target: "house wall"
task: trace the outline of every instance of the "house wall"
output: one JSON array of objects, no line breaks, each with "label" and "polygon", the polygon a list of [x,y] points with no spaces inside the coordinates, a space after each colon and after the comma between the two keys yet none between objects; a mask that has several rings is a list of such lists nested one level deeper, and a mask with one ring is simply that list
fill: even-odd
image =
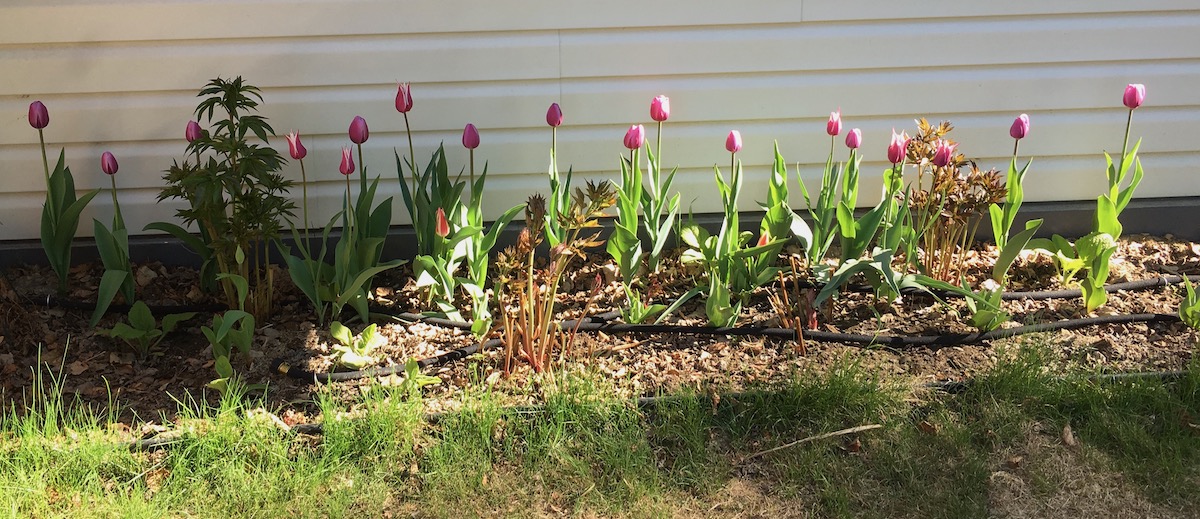
[{"label": "house wall", "polygon": [[[840,108],[847,128],[862,128],[865,154],[862,205],[875,204],[891,129],[915,131],[914,117],[953,121],[962,152],[988,167],[1005,167],[1013,145],[1006,131],[1014,116],[1025,111],[1034,122],[1021,154],[1035,157],[1026,185],[1027,201],[1092,199],[1105,188],[1103,150],[1120,153],[1126,114],[1120,97],[1127,82],[1147,84],[1147,102],[1135,114],[1132,136],[1145,138],[1141,155],[1147,173],[1137,197],[1200,196],[1200,157],[1200,3],[1188,0],[1125,2],[1098,0],[971,2],[943,0],[768,0],[738,3],[679,0],[518,2],[275,0],[7,0],[0,11],[0,240],[36,238],[44,187],[37,133],[26,122],[27,106],[36,99],[49,106],[51,121],[46,133],[51,155],[63,146],[80,190],[109,186],[99,167],[99,154],[109,149],[118,157],[121,206],[131,229],[173,217],[177,202],[158,202],[162,171],[184,154],[183,130],[197,103],[196,92],[211,78],[241,75],[264,91],[263,111],[280,136],[271,142],[286,155],[285,132],[299,129],[310,152],[306,162],[314,222],[334,212],[344,185],[336,169],[351,118],[362,114],[372,130],[364,149],[370,174],[383,176],[382,190],[396,195],[394,148],[407,151],[403,117],[392,107],[397,81],[411,82],[416,107],[409,114],[420,164],[443,141],[454,171],[467,164],[459,133],[468,121],[479,126],[483,139],[475,160],[489,164],[488,212],[494,216],[545,187],[550,133],[543,116],[551,101],[562,104],[566,121],[558,134],[560,166],[581,179],[618,179],[623,132],[631,123],[649,123],[648,104],[655,94],[670,95],[673,112],[664,132],[664,164],[680,166],[676,182],[686,208],[709,213],[720,210],[712,166],[728,164],[724,135],[736,128],[744,135],[745,210],[763,198],[773,142],[814,188],[831,144],[824,130],[829,111]],[[97,197],[82,220],[80,236],[90,235],[92,216],[107,221],[112,211],[109,198]],[[289,164],[284,174],[299,181],[299,165]],[[407,214],[397,206],[394,224],[407,223]],[[804,206],[793,184],[793,206]]]}]

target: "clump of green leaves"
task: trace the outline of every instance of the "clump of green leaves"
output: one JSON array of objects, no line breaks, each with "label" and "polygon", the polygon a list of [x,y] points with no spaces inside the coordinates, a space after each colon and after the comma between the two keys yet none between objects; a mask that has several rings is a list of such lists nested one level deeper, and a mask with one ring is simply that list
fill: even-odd
[{"label": "clump of green leaves", "polygon": [[1197,296],[1193,286],[1188,278],[1184,276],[1184,283],[1186,292],[1184,297],[1180,304],[1179,316],[1184,324],[1194,329],[1200,330],[1200,296]]},{"label": "clump of green leaves", "polygon": [[[270,247],[278,242],[284,218],[291,216],[296,205],[285,196],[293,183],[278,173],[284,160],[268,143],[274,131],[263,116],[255,114],[262,99],[260,90],[238,77],[234,80],[212,79],[198,94],[203,98],[195,110],[197,116],[211,127],[188,145],[188,152],[195,155],[195,162],[174,163],[164,177],[168,184],[158,196],[159,200],[179,198],[187,201],[189,206],[176,212],[186,225],[195,225],[200,233],[198,238],[177,225],[166,223],[150,224],[147,228],[168,232],[184,241],[209,264],[202,271],[209,284],[219,283],[229,307],[239,306],[235,275],[248,282],[245,305],[249,312],[263,319],[270,314],[273,295],[273,275],[267,258]],[[234,256],[239,253],[248,254],[247,262],[237,262]]]},{"label": "clump of green leaves", "polygon": [[[224,394],[230,389],[235,373],[230,359],[235,349],[244,355],[249,353],[253,340],[256,323],[254,315],[244,310],[250,287],[246,279],[240,275],[223,273],[218,275],[218,279],[233,284],[237,300],[237,309],[231,309],[213,316],[212,327],[202,326],[201,330],[211,345],[215,362],[214,366],[219,378],[209,383],[208,387],[215,389]],[[235,260],[240,266],[245,260],[245,256],[240,248],[235,251]]]},{"label": "clump of green leaves", "polygon": [[164,316],[160,325],[156,320],[145,303],[138,301],[132,305],[128,314],[128,324],[119,322],[110,329],[98,329],[98,333],[125,341],[137,354],[139,360],[145,360],[157,346],[166,336],[177,328],[180,323],[196,316],[195,312],[179,313]]},{"label": "clump of green leaves", "polygon": [[365,328],[357,337],[349,329],[338,321],[331,322],[330,333],[341,344],[333,346],[338,363],[353,370],[359,370],[373,363],[377,360],[372,356],[372,352],[378,347],[386,343],[386,339],[379,333],[377,325],[373,323]]}]

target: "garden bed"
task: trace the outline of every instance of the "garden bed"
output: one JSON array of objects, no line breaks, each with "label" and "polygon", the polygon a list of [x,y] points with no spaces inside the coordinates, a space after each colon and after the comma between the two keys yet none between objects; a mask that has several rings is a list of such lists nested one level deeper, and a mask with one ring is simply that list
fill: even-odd
[{"label": "garden bed", "polygon": [[[556,364],[555,370],[593,370],[614,380],[619,390],[630,396],[646,396],[688,388],[711,392],[732,391],[786,380],[799,371],[824,368],[851,359],[879,376],[922,382],[963,380],[992,366],[1002,347],[1019,339],[1006,339],[975,344],[900,348],[807,340],[802,351],[798,342],[751,335],[736,337],[706,334],[616,334],[580,331],[567,362]],[[88,311],[46,304],[55,283],[49,267],[14,267],[5,272],[25,317],[10,322],[0,363],[4,404],[20,409],[35,380],[31,366],[40,365],[62,376],[63,392],[100,411],[116,402],[125,421],[135,415],[146,421],[172,415],[186,396],[213,401],[218,395],[204,387],[213,379],[213,356],[199,326],[212,318],[203,312],[171,334],[151,357],[139,361],[125,343],[96,333],[87,323]],[[290,410],[293,416],[314,412],[314,396],[326,386],[280,372],[279,361],[296,372],[325,373],[335,370],[329,330],[316,326],[310,305],[294,287],[281,280],[275,316],[259,326],[249,355],[234,362],[245,383],[267,383],[266,405]],[[1107,371],[1157,371],[1182,369],[1194,353],[1198,333],[1175,321],[1099,325],[1036,335],[1056,353],[1058,367],[1078,366]],[[940,303],[931,297],[908,294],[895,304],[879,303],[872,294],[851,292],[841,294],[819,322],[821,331],[887,336],[925,336],[974,332],[958,315],[966,315],[962,300]],[[508,377],[503,376],[501,351],[493,349],[423,370],[442,382],[425,389],[430,411],[456,408],[468,386],[487,383],[510,404],[537,402],[538,384],[528,366],[521,365]],[[1126,236],[1113,257],[1109,284],[1163,276],[1200,273],[1200,244],[1166,238]],[[423,359],[480,342],[465,330],[425,323],[376,320],[388,342],[375,352],[382,366],[401,365],[410,358]],[[580,261],[564,280],[558,319],[577,319],[591,297],[597,278],[603,285],[589,311],[593,316],[621,309],[626,301],[610,259],[601,253]],[[146,264],[134,266],[142,299],[151,305],[212,305],[217,301],[199,289],[199,276],[195,269]],[[1178,286],[1114,293],[1094,315],[1177,313],[1180,298]],[[1085,317],[1082,300],[1078,298],[1005,301],[1004,308],[1013,316],[1007,327]],[[380,275],[373,296],[380,309],[400,313],[423,309],[407,267]],[[1018,261],[1011,274],[1009,291],[1061,290],[1049,258],[1030,254]],[[778,283],[757,290],[738,321],[739,326],[781,327],[767,295],[780,289]],[[87,263],[72,270],[70,300],[93,300],[103,267]],[[693,287],[697,279],[670,260],[654,297],[669,300]],[[401,379],[396,375],[328,383],[332,396],[351,402],[374,383],[395,384]],[[996,253],[991,246],[969,253],[966,275],[972,281],[986,277]],[[705,326],[704,303],[697,298],[664,321],[671,324]],[[99,327],[111,327],[122,316],[110,312]],[[357,333],[362,323],[349,325]]]}]

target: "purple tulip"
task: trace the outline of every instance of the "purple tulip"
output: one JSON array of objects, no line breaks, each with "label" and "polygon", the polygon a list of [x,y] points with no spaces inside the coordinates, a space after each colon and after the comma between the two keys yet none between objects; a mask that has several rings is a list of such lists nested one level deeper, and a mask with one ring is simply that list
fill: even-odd
[{"label": "purple tulip", "polygon": [[355,116],[349,128],[349,135],[352,142],[356,144],[361,144],[367,141],[369,137],[369,131],[365,119],[360,116]]},{"label": "purple tulip", "polygon": [[742,147],[742,138],[739,131],[733,130],[727,135],[726,146],[727,151],[734,153],[738,152]]},{"label": "purple tulip", "polygon": [[185,130],[185,139],[190,143],[198,139],[202,136],[202,129],[197,121],[189,121]]},{"label": "purple tulip", "polygon": [[831,113],[827,123],[827,133],[831,136],[836,136],[840,134],[842,127],[842,125],[840,110]]},{"label": "purple tulip", "polygon": [[553,127],[557,127],[561,125],[563,121],[563,113],[559,104],[557,103],[552,103],[549,107],[546,114],[546,121],[549,126]]},{"label": "purple tulip", "polygon": [[860,128],[854,128],[849,131],[845,140],[846,146],[851,149],[856,149],[861,146],[862,136]]},{"label": "purple tulip", "polygon": [[111,176],[118,172],[118,165],[117,161],[112,153],[108,151],[104,151],[101,157],[101,168],[104,173]]},{"label": "purple tulip", "polygon": [[402,113],[406,113],[412,109],[413,105],[413,100],[411,96],[410,83],[399,83],[397,94],[395,100],[395,106],[398,112]]},{"label": "purple tulip", "polygon": [[952,161],[957,144],[949,144],[946,140],[938,139],[935,144],[935,152],[931,162],[938,167],[944,167]]},{"label": "purple tulip", "polygon": [[624,144],[628,149],[633,150],[639,149],[643,146],[645,139],[645,131],[643,125],[632,125],[627,132],[624,138]]},{"label": "purple tulip", "polygon": [[29,106],[28,115],[28,119],[31,126],[36,129],[43,129],[48,125],[49,121],[48,111],[45,105],[40,101],[35,101]]},{"label": "purple tulip", "polygon": [[478,130],[475,125],[468,123],[464,128],[462,138],[462,143],[464,147],[470,150],[476,149],[480,143],[480,138]]},{"label": "purple tulip", "polygon": [[351,147],[342,147],[342,158],[339,170],[343,175],[351,175],[355,170],[355,164],[353,160]]},{"label": "purple tulip", "polygon": [[304,159],[306,157],[307,151],[301,141],[299,133],[294,131],[286,135],[287,142],[288,142],[290,155],[293,159],[300,160]]},{"label": "purple tulip", "polygon": [[1010,129],[1010,136],[1013,138],[1018,140],[1024,138],[1028,133],[1030,129],[1030,120],[1028,114],[1020,114],[1014,121]]},{"label": "purple tulip", "polygon": [[669,118],[670,112],[670,105],[669,98],[664,95],[658,95],[652,101],[650,112],[651,118],[657,122],[664,122]]},{"label": "purple tulip", "polygon": [[1142,84],[1128,84],[1125,89],[1123,99],[1123,104],[1131,110],[1138,108],[1143,103],[1145,96],[1145,86]]},{"label": "purple tulip", "polygon": [[897,164],[903,162],[905,158],[910,139],[905,131],[897,135],[893,128],[891,141],[888,147],[888,159],[890,163]]}]

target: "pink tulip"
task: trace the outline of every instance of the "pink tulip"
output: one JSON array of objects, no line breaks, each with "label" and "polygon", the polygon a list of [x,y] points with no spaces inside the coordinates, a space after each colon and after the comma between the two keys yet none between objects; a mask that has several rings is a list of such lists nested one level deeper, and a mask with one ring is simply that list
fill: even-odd
[{"label": "pink tulip", "polygon": [[888,158],[889,162],[896,164],[904,162],[910,140],[905,131],[900,134],[896,134],[893,128],[891,141],[888,147]]},{"label": "pink tulip", "polygon": [[1131,110],[1138,108],[1143,103],[1145,96],[1145,86],[1142,84],[1128,84],[1125,89],[1123,99],[1124,105]]},{"label": "pink tulip", "polygon": [[44,129],[48,124],[49,120],[48,111],[45,105],[40,101],[35,101],[30,104],[28,112],[28,119],[31,126],[36,129]]},{"label": "pink tulip", "polygon": [[342,158],[339,170],[344,175],[351,175],[355,170],[355,164],[353,160],[351,147],[343,147],[342,152]]},{"label": "pink tulip", "polygon": [[563,121],[563,113],[559,104],[557,103],[552,103],[549,107],[546,114],[546,121],[549,126],[553,127],[557,127],[561,125]]},{"label": "pink tulip", "polygon": [[831,136],[836,136],[840,134],[842,127],[842,125],[840,110],[831,113],[827,123],[827,133]]},{"label": "pink tulip", "polygon": [[197,121],[189,121],[185,130],[185,139],[190,143],[198,139],[202,136],[202,129]]},{"label": "pink tulip", "polygon": [[480,137],[477,129],[475,125],[468,123],[463,130],[462,141],[464,147],[470,150],[476,149],[480,143]]},{"label": "pink tulip", "polygon": [[286,138],[288,142],[290,155],[293,159],[300,160],[304,159],[306,157],[307,151],[300,139],[299,133],[294,131],[286,135]]},{"label": "pink tulip", "polygon": [[450,233],[450,229],[448,220],[443,209],[439,207],[436,213],[436,221],[435,232],[439,237],[446,238]]},{"label": "pink tulip", "polygon": [[356,144],[361,144],[367,141],[369,137],[369,131],[365,119],[360,116],[355,116],[349,128],[349,136],[352,142]]},{"label": "pink tulip", "polygon": [[664,122],[669,118],[670,112],[670,105],[669,98],[664,95],[658,95],[652,101],[650,112],[651,118],[657,122]]},{"label": "pink tulip", "polygon": [[118,172],[118,165],[117,161],[112,153],[106,150],[102,155],[100,163],[101,163],[101,168],[104,173],[111,176]]},{"label": "pink tulip", "polygon": [[957,144],[949,144],[946,140],[938,139],[935,144],[935,152],[931,162],[938,167],[944,167],[951,162]]},{"label": "pink tulip", "polygon": [[860,147],[862,138],[861,130],[858,128],[854,128],[849,131],[845,140],[846,146],[851,149],[856,149]]},{"label": "pink tulip", "polygon": [[727,151],[734,153],[738,152],[742,147],[742,138],[739,131],[733,130],[727,135],[726,146]]},{"label": "pink tulip", "polygon": [[633,150],[639,149],[643,146],[645,139],[645,131],[643,125],[632,125],[627,132],[624,138],[624,144],[628,149]]},{"label": "pink tulip", "polygon": [[764,232],[760,237],[756,245],[760,247],[767,245],[770,241],[770,236],[769,232]]},{"label": "pink tulip", "polygon": [[1013,138],[1018,140],[1024,138],[1028,133],[1030,129],[1030,120],[1028,114],[1020,114],[1014,121],[1010,129],[1010,136]]},{"label": "pink tulip", "polygon": [[402,113],[406,113],[412,109],[413,105],[413,100],[411,96],[410,83],[399,83],[398,90],[395,101],[395,106],[398,112]]}]

